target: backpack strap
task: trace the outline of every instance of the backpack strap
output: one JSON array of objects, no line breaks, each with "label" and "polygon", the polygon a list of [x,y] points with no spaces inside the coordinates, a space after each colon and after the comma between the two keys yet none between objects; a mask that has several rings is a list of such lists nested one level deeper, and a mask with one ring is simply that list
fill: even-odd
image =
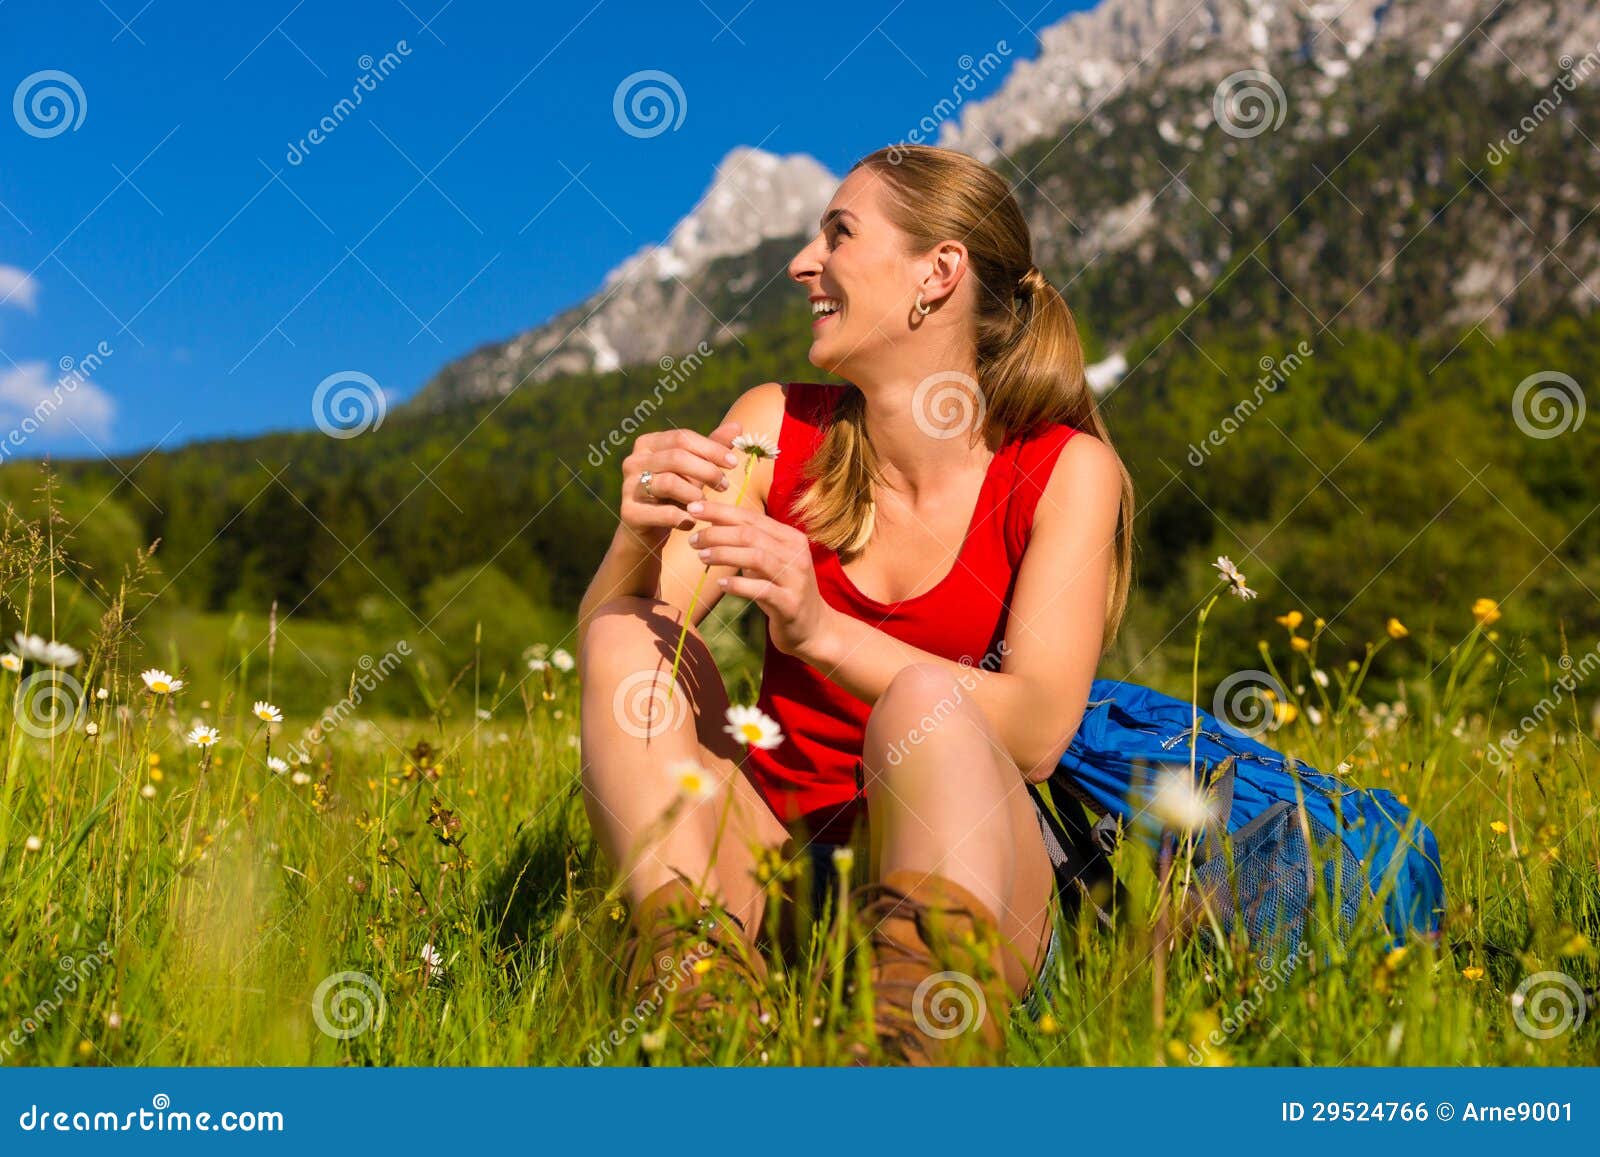
[{"label": "backpack strap", "polygon": [[1055,810],[1053,799],[1046,801],[1038,785],[1030,784],[1029,788],[1039,820],[1042,839],[1055,876],[1057,894],[1068,917],[1079,904],[1087,904],[1105,927],[1113,927],[1112,918],[1095,899],[1094,891],[1102,887],[1114,887],[1115,881],[1106,847],[1096,837],[1100,822],[1092,830],[1079,809],[1069,803],[1064,811]]},{"label": "backpack strap", "polygon": [[1203,786],[1211,795],[1214,801],[1214,813],[1217,817],[1217,822],[1208,824],[1200,855],[1196,857],[1196,864],[1202,864],[1220,854],[1223,838],[1228,835],[1236,780],[1236,756],[1230,755],[1212,768],[1205,777],[1207,781]]}]

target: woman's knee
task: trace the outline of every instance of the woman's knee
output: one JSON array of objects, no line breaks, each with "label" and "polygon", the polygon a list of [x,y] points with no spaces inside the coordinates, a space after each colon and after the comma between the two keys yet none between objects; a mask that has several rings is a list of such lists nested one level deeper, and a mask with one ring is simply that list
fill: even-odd
[{"label": "woman's knee", "polygon": [[863,758],[870,771],[892,772],[914,761],[919,748],[932,741],[944,729],[946,742],[969,739],[969,728],[975,725],[987,740],[991,732],[985,715],[963,685],[960,677],[938,664],[921,662],[904,667],[893,677],[870,711],[863,743]]},{"label": "woman's knee", "polygon": [[[664,652],[670,661],[682,623],[682,613],[671,604],[657,598],[642,596],[618,596],[598,605],[589,620],[577,660],[585,685],[597,683],[609,685],[644,667],[653,668]],[[702,644],[692,627],[685,642],[685,662],[691,648]]]}]

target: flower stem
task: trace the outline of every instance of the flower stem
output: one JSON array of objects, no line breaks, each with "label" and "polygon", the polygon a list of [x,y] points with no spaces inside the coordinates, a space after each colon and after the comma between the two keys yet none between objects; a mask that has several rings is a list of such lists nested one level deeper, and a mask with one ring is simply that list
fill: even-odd
[{"label": "flower stem", "polygon": [[[667,704],[671,705],[676,685],[676,676],[686,638],[700,591],[711,568],[707,563],[695,587],[685,613],[684,620],[676,646],[669,681]],[[732,505],[740,505],[750,479],[756,455],[748,454],[746,460],[745,469],[739,490]]]}]

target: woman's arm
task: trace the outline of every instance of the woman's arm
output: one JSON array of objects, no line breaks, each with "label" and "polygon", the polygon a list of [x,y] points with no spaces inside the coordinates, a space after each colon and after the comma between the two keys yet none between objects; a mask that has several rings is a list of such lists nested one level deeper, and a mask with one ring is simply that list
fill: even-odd
[{"label": "woman's arm", "polygon": [[934,662],[965,676],[963,684],[991,720],[1014,761],[1030,783],[1048,779],[1079,727],[1101,651],[1121,491],[1120,465],[1113,450],[1086,432],[1064,445],[1040,500],[1014,591],[999,670],[965,666],[911,646],[862,621],[829,608],[822,627],[796,653],[851,694],[869,704],[875,702],[898,671],[914,662]]}]

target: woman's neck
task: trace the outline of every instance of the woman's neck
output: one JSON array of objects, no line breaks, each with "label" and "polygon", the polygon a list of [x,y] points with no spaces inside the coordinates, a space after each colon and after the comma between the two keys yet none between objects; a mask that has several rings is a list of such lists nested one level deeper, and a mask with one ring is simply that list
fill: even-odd
[{"label": "woman's neck", "polygon": [[863,386],[865,427],[886,484],[910,502],[922,494],[937,495],[949,489],[965,473],[984,474],[994,451],[978,435],[983,425],[983,399],[972,371],[944,371]]}]

